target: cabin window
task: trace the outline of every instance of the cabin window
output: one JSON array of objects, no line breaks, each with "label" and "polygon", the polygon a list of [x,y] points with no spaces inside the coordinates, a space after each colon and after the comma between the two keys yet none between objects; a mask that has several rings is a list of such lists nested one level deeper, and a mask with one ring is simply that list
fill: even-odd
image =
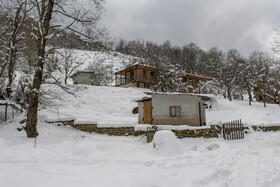
[{"label": "cabin window", "polygon": [[170,106],[170,117],[181,117],[181,107],[179,106]]}]

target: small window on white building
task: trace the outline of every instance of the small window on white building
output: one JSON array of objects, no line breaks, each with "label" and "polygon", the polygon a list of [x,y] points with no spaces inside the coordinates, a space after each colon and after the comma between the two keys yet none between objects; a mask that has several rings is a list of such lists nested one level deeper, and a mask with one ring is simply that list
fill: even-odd
[{"label": "small window on white building", "polygon": [[170,106],[170,117],[181,117],[181,107],[179,106]]}]

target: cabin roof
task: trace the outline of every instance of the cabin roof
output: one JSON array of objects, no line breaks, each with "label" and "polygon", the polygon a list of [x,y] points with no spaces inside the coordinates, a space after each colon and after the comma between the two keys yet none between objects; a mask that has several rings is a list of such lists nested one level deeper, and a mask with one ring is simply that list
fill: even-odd
[{"label": "cabin roof", "polygon": [[172,96],[177,95],[175,96],[182,95],[186,95],[199,97],[204,101],[210,101],[214,99],[215,100],[213,97],[214,96],[202,94],[185,93],[174,93],[158,92],[151,92],[146,94],[148,94],[148,95],[141,98],[137,98],[131,101],[134,102],[141,102],[145,101],[152,100],[153,95],[167,95]]},{"label": "cabin roof", "polygon": [[[159,68],[157,67],[151,66],[140,64],[137,64],[130,66],[117,72],[115,72],[115,75],[126,75],[126,73],[139,68],[139,69],[143,69],[151,71],[162,70],[168,70],[166,69]],[[179,73],[183,76],[185,76],[189,78],[203,80],[211,80],[215,79],[213,77],[209,77],[197,75],[183,72],[181,72]]]},{"label": "cabin roof", "polygon": [[214,78],[213,77],[209,77],[198,75],[188,73],[184,73],[186,77],[197,79],[204,80],[213,80]]},{"label": "cabin roof", "polygon": [[70,78],[73,78],[77,76],[82,73],[90,74],[94,74],[95,72],[94,71],[86,70],[82,70],[78,71],[71,75]]},{"label": "cabin roof", "polygon": [[114,73],[117,75],[126,75],[126,73],[133,70],[138,69],[138,68],[152,71],[158,70],[161,69],[156,67],[140,64],[136,64],[131,66],[130,66],[117,72]]}]

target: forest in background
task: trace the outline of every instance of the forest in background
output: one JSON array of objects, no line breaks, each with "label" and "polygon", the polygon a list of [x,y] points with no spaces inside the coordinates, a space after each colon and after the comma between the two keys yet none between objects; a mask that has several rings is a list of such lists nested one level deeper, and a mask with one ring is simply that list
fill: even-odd
[{"label": "forest in background", "polygon": [[[276,103],[279,98],[280,88],[280,68],[278,60],[261,51],[254,51],[246,58],[236,49],[231,49],[227,51],[223,51],[216,47],[214,47],[206,51],[201,49],[199,46],[193,43],[188,44],[182,47],[173,46],[170,41],[167,41],[162,44],[159,44],[148,41],[135,40],[131,41],[126,41],[122,39],[115,46],[115,51],[128,55],[138,57],[140,63],[161,68],[174,69],[177,71],[216,78],[214,80],[207,83],[201,82],[200,88],[203,93],[221,94],[230,100],[235,99],[243,99],[243,94],[248,94],[249,99],[252,100],[252,93],[253,89],[260,92],[262,98],[265,104],[267,97],[271,97]],[[278,46],[277,39],[273,46],[274,53],[277,53]]]}]

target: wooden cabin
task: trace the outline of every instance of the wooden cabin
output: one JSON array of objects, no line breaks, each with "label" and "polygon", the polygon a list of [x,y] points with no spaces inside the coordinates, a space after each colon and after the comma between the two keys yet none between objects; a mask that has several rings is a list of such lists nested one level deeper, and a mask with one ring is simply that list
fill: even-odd
[{"label": "wooden cabin", "polygon": [[[160,74],[158,73],[160,70],[169,71],[165,69],[161,69],[156,67],[139,64],[137,64],[128,67],[122,70],[115,73],[115,84],[116,86],[127,87],[133,87],[153,89],[154,87],[157,83],[157,76]],[[184,82],[188,82],[187,83],[192,85],[193,89],[197,88],[198,87],[198,83],[199,81],[203,81],[205,82],[214,79],[211,77],[206,77],[192,74],[188,73],[180,73],[180,76],[182,76]],[[192,93],[192,90],[188,90],[191,91]]]},{"label": "wooden cabin", "polygon": [[156,81],[155,76],[157,71],[159,71],[159,68],[144,65],[140,64],[136,64],[136,65],[131,66],[124,69],[115,73],[115,84],[116,86],[127,87],[133,87],[144,88],[153,89],[156,83]]}]

